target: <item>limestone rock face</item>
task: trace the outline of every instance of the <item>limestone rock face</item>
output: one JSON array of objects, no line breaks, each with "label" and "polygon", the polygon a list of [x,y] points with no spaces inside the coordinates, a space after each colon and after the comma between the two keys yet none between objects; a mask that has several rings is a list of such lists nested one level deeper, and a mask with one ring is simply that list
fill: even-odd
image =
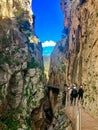
[{"label": "limestone rock face", "polygon": [[43,67],[42,48],[41,43],[37,37],[34,33],[34,16],[32,11],[31,10],[31,0],[1,0],[0,3],[0,130],[5,129],[13,129],[22,130],[31,129],[31,123],[30,119],[33,109],[40,106],[40,100],[44,97],[43,80]]},{"label": "limestone rock face", "polygon": [[[50,64],[50,56],[43,56],[44,64],[44,72],[46,75],[47,80],[48,79],[48,75]],[[46,80],[46,82],[47,82],[47,81]]]},{"label": "limestone rock face", "polygon": [[[91,115],[98,119],[98,50],[98,4],[97,0],[91,1],[93,0],[87,0],[89,1],[83,0],[74,0],[68,1],[70,0],[61,0],[61,7],[64,13],[64,35],[63,40],[58,43],[57,44],[51,57],[50,79],[50,84],[52,83],[54,86],[59,80],[59,86],[63,85],[63,81],[70,85],[73,83],[77,83],[77,85],[83,85],[85,90],[84,97],[84,106],[88,111]],[[66,46],[67,44],[68,46],[63,48],[64,51],[61,55],[61,52],[58,46],[62,46],[62,44]],[[61,77],[59,69],[61,69],[64,76],[65,77]],[[59,63],[60,56],[61,57],[63,57],[62,63]],[[62,64],[64,64],[64,70],[62,65]],[[66,40],[65,41],[65,42],[62,41]],[[54,57],[54,62],[53,60]],[[59,64],[61,65],[56,65]]]},{"label": "limestone rock face", "polygon": [[[65,39],[61,39],[63,40],[58,42],[57,43],[51,56],[50,64],[49,77],[49,84],[53,86],[60,87],[63,85],[66,80],[66,71],[67,67],[66,69],[67,62],[65,58],[65,54],[67,57],[68,53],[66,50],[66,48],[68,48],[68,44],[66,41],[66,38],[63,38]],[[64,43],[66,42],[66,44]],[[65,52],[66,51],[66,54]]]}]

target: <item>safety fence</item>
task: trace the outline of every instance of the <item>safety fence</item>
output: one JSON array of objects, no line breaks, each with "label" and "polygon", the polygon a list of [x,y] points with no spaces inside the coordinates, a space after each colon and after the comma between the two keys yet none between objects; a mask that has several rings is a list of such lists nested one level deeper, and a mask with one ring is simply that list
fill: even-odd
[{"label": "safety fence", "polygon": [[68,117],[69,117],[72,122],[72,124],[73,130],[81,130],[81,126],[82,120],[81,121],[82,107],[80,101],[79,102],[77,98],[75,103],[74,105],[74,101],[71,105],[70,97],[70,93],[67,93],[66,98],[66,113]]}]

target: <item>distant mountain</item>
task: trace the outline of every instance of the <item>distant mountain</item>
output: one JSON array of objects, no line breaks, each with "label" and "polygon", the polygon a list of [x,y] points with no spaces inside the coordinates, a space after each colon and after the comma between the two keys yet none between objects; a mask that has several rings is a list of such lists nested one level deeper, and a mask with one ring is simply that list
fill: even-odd
[{"label": "distant mountain", "polygon": [[43,56],[44,64],[44,71],[48,79],[48,73],[50,65],[50,56]]}]

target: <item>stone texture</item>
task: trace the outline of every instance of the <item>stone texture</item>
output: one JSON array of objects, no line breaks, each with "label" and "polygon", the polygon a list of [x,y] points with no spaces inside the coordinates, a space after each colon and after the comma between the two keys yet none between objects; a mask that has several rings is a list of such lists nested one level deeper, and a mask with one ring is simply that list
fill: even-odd
[{"label": "stone texture", "polygon": [[0,3],[0,130],[7,129],[15,129],[20,130],[18,129],[24,130],[28,129],[30,130],[32,125],[31,116],[32,111],[40,106],[40,100],[44,97],[43,76],[43,65],[42,48],[41,43],[38,38],[34,33],[34,16],[32,11],[31,10],[31,0],[1,0]]},{"label": "stone texture", "polygon": [[[93,117],[98,119],[98,69],[98,34],[98,8],[98,4],[97,0],[91,1],[93,0],[84,1],[86,0],[70,0],[72,1],[66,0],[61,0],[60,4],[62,9],[64,13],[64,30],[63,39],[62,39],[59,44],[58,42],[51,57],[50,78],[50,79],[49,83],[55,86],[57,86],[61,87],[64,83],[65,81],[68,85],[72,85],[72,83],[76,83],[78,86],[82,84],[84,87],[85,92],[84,95],[84,106],[87,110]],[[60,57],[63,57],[63,59],[59,61]],[[61,45],[61,49],[59,48]],[[62,70],[62,72],[59,71]]]}]

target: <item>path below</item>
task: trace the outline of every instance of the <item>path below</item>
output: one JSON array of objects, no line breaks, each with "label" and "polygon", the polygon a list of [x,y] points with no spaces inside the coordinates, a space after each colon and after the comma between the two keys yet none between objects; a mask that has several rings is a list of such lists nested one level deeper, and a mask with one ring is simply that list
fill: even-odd
[{"label": "path below", "polygon": [[[81,129],[79,130],[98,130],[98,120],[95,119],[86,112],[86,110],[81,107]],[[73,123],[77,123],[75,121],[75,112],[74,114],[75,110],[77,110],[76,106],[75,105],[73,109],[73,106],[69,106],[67,107],[66,108],[66,113],[69,118],[70,118]]]}]

